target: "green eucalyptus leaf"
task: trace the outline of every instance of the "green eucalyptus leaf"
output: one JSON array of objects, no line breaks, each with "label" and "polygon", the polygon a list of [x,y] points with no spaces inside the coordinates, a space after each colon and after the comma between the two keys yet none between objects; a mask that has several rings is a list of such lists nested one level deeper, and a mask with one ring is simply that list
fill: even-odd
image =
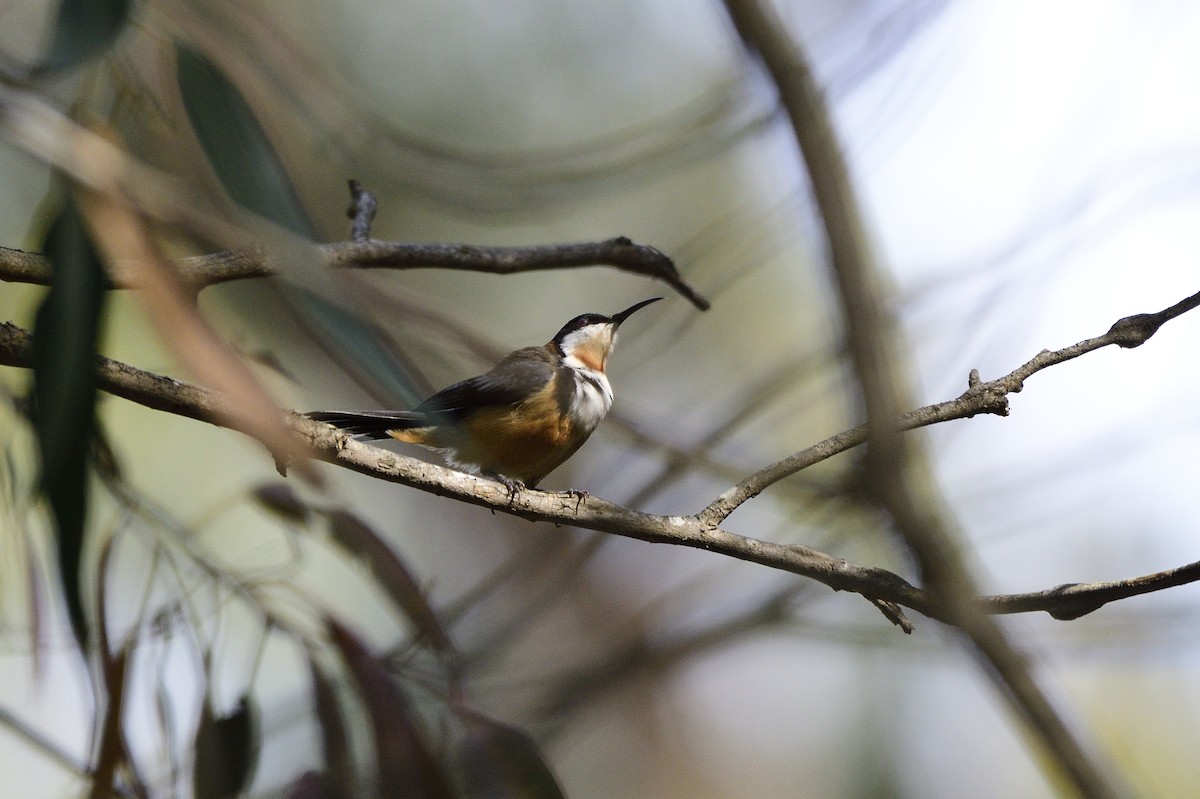
[{"label": "green eucalyptus leaf", "polygon": [[107,50],[123,29],[130,9],[130,0],[61,0],[51,43],[46,54],[33,68],[34,75],[69,69],[80,65]]},{"label": "green eucalyptus leaf", "polygon": [[[246,100],[224,73],[202,54],[183,46],[176,46],[178,82],[189,120],[220,182],[234,203],[310,239],[318,238],[282,162]],[[368,321],[302,287],[285,286],[283,294],[292,309],[322,344],[332,349],[343,363],[359,366],[356,376],[371,392],[397,404],[414,404],[424,398],[421,377]]]},{"label": "green eucalyptus leaf", "polygon": [[107,284],[99,257],[75,206],[69,203],[48,232],[42,249],[54,265],[53,283],[37,312],[32,345],[33,362],[34,426],[41,458],[40,490],[48,502],[56,525],[58,560],[70,621],[81,647],[88,643],[81,589],[81,568],[87,510],[88,464],[95,427],[96,367],[97,344]]},{"label": "green eucalyptus leaf", "polygon": [[284,295],[290,306],[317,341],[331,353],[361,387],[383,402],[403,407],[413,407],[432,393],[432,389],[419,370],[398,348],[389,342],[377,326],[333,302],[302,287],[288,287]]},{"label": "green eucalyptus leaf", "polygon": [[178,83],[189,120],[216,174],[230,197],[239,205],[308,238],[315,238],[312,226],[279,157],[244,97],[219,68],[200,53],[184,46],[176,46]]}]

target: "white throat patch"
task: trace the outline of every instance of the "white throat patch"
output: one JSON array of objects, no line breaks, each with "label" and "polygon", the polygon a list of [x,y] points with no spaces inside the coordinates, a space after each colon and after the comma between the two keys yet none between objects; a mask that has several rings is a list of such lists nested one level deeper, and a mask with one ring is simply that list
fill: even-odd
[{"label": "white throat patch", "polygon": [[561,350],[572,364],[580,364],[587,368],[604,370],[608,356],[616,344],[616,333],[609,325],[597,323],[583,327],[566,335],[560,343]]},{"label": "white throat patch", "polygon": [[569,413],[573,420],[590,434],[605,417],[613,405],[613,393],[609,382],[605,374],[589,368],[574,357],[566,357],[563,364],[571,368],[575,383]]}]

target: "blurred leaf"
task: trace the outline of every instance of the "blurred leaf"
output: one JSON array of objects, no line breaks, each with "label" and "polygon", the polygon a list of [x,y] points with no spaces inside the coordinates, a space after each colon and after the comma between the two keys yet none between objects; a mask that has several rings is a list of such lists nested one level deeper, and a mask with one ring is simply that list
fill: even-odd
[{"label": "blurred leaf", "polygon": [[282,163],[250,107],[238,90],[217,67],[202,54],[183,46],[176,46],[176,58],[179,87],[190,122],[217,176],[234,202],[309,239],[315,238],[313,229]]},{"label": "blurred leaf", "polygon": [[289,787],[284,794],[285,799],[336,799],[343,795],[334,791],[326,774],[309,771],[299,776]]},{"label": "blurred leaf", "polygon": [[33,68],[35,75],[72,68],[81,64],[106,50],[121,32],[129,12],[130,0],[61,0],[52,41],[47,53]]},{"label": "blurred leaf", "polygon": [[[234,202],[311,240],[318,238],[282,162],[244,97],[215,64],[193,49],[176,46],[178,82],[189,120],[219,180]],[[341,362],[362,369],[356,378],[375,392],[383,391],[390,403],[414,405],[427,395],[413,388],[423,383],[418,372],[386,344],[385,340],[372,324],[335,303],[301,287],[284,286],[284,295],[301,321],[312,329],[314,338],[324,346],[331,347]]]},{"label": "blurred leaf", "polygon": [[307,458],[308,451],[299,437],[288,428],[278,407],[259,379],[199,310],[194,294],[156,241],[147,218],[111,195],[93,192],[81,209],[85,212],[96,242],[110,262],[127,262],[136,270],[133,276],[140,289],[133,293],[167,347],[200,382],[226,396],[228,401],[213,409],[216,422],[238,430],[260,441],[278,461],[295,464],[296,471],[311,482],[319,483],[318,474]]},{"label": "blurred leaf", "polygon": [[296,493],[290,486],[280,483],[271,483],[259,486],[253,490],[252,495],[265,508],[287,521],[298,523],[303,523],[307,521],[310,515],[310,508]]},{"label": "blurred leaf", "polygon": [[224,799],[238,796],[249,782],[257,756],[257,720],[247,696],[243,696],[234,712],[227,716],[217,717],[211,710],[210,697],[205,696],[202,701],[194,748],[193,794],[196,799]]},{"label": "blurred leaf", "polygon": [[97,341],[105,295],[106,282],[100,261],[74,204],[69,202],[49,230],[42,248],[53,264],[54,282],[37,312],[33,338],[34,424],[41,457],[40,491],[48,500],[56,526],[58,562],[70,620],[77,640],[86,648],[87,632],[81,593],[81,564],[87,508],[88,457],[95,428],[96,369]]},{"label": "blurred leaf", "polygon": [[407,697],[393,680],[383,663],[371,653],[353,634],[333,620],[326,620],[330,635],[354,678],[371,722],[374,735],[377,777],[378,781],[376,796],[403,796],[410,799],[440,799],[453,796],[448,779],[437,760],[429,749],[419,729],[419,721]]},{"label": "blurred leaf", "polygon": [[[18,489],[19,471],[12,447],[5,447],[4,452],[4,467],[3,476],[4,500],[10,508],[16,508],[20,506],[20,496]],[[16,397],[11,397],[12,403],[15,409],[21,413],[22,421],[26,421],[32,424],[31,414],[26,411],[20,411],[21,407],[28,408],[29,403]]]},{"label": "blurred leaf", "polygon": [[433,392],[421,371],[371,322],[309,290],[298,286],[285,286],[283,295],[298,318],[318,344],[327,350],[358,384],[383,404],[412,408]]},{"label": "blurred leaf", "polygon": [[563,799],[564,793],[535,742],[523,731],[500,723],[474,712],[460,711],[466,730],[465,735],[458,748],[458,763],[464,778],[468,799]]},{"label": "blurred leaf", "polygon": [[[41,683],[44,672],[43,628],[46,606],[39,556],[27,536],[18,536],[21,554],[24,559],[25,578],[28,589],[28,615],[29,649],[33,674],[35,682]],[[24,492],[18,489],[19,472],[12,446],[3,449],[3,465],[0,469],[3,486],[3,496],[0,500],[13,509],[21,507],[24,501]],[[33,424],[30,415],[30,404],[27,400],[13,396],[8,396],[15,410],[24,421]]]},{"label": "blurred leaf", "polygon": [[353,762],[346,730],[334,687],[310,658],[309,665],[313,688],[315,712],[321,730],[323,755],[327,775],[321,775],[323,792],[319,795],[334,799],[352,795],[355,781]]},{"label": "blurred leaf", "polygon": [[454,659],[454,646],[435,611],[427,601],[423,590],[405,563],[381,537],[357,516],[343,510],[332,510],[327,512],[333,538],[338,544],[368,567],[376,581],[417,629],[418,636],[427,639],[434,648],[444,655]]}]

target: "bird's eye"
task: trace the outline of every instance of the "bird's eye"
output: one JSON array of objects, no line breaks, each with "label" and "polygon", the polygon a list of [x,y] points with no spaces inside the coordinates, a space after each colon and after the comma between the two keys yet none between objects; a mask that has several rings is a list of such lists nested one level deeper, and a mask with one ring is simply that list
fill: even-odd
[{"label": "bird's eye", "polygon": [[556,336],[560,338],[565,335],[578,332],[586,328],[591,325],[602,324],[610,321],[609,318],[599,314],[583,314],[568,321],[559,332]]}]

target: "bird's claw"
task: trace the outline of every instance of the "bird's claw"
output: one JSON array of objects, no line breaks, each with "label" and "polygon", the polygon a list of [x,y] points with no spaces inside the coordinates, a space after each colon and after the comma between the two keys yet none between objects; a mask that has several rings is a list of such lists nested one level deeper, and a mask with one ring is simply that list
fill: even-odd
[{"label": "bird's claw", "polygon": [[517,496],[521,491],[526,489],[526,485],[523,481],[510,478],[504,475],[497,473],[490,473],[486,475],[505,486],[508,496],[510,506],[514,503]]},{"label": "bird's claw", "polygon": [[563,493],[575,498],[575,512],[578,513],[581,503],[591,495],[586,490],[574,489],[566,489]]}]

